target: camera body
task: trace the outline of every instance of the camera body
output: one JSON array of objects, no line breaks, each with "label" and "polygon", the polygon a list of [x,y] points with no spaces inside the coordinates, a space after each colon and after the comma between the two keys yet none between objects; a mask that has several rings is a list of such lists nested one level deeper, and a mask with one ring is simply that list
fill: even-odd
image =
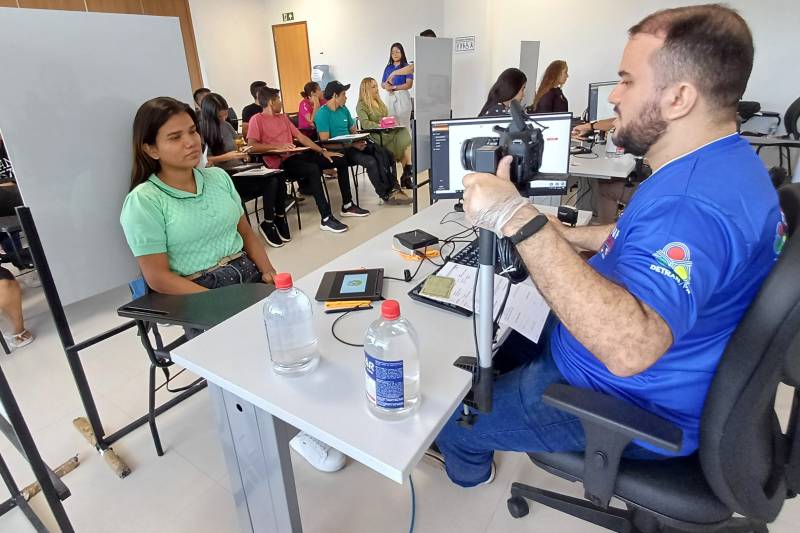
[{"label": "camera body", "polygon": [[508,128],[497,126],[493,129],[500,137],[479,137],[468,139],[462,144],[461,159],[463,169],[475,172],[496,173],[499,162],[505,155],[511,155],[513,159],[511,166],[511,180],[522,194],[529,191],[531,181],[538,173],[541,163],[544,147],[544,138],[541,129],[536,128],[525,120],[526,116],[520,105],[517,101],[511,101],[511,113],[512,121]]}]

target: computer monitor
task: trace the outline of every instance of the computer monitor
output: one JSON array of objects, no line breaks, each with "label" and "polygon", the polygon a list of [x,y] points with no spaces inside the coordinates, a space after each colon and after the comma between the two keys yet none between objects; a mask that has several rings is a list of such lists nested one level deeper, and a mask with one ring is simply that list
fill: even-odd
[{"label": "computer monitor", "polygon": [[[434,199],[461,198],[463,193],[463,177],[471,171],[466,170],[462,163],[462,148],[466,140],[477,137],[500,137],[493,129],[496,126],[508,127],[511,121],[510,116],[495,116],[491,117],[441,120],[431,120],[431,156],[430,179],[431,193]],[[527,194],[541,196],[566,194],[566,182],[569,169],[569,153],[572,113],[553,113],[528,115],[528,121],[535,127],[541,129],[545,143],[539,174],[531,182]]]},{"label": "computer monitor", "polygon": [[609,96],[617,84],[616,80],[608,82],[597,82],[589,84],[588,111],[588,121],[591,122],[615,117],[614,106],[608,102]]}]

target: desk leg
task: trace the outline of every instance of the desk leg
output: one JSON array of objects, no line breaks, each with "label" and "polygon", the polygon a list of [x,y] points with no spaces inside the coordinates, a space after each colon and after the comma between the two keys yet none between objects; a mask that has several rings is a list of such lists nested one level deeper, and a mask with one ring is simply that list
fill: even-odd
[{"label": "desk leg", "polygon": [[285,423],[232,394],[209,382],[209,387],[217,416],[217,423],[242,531],[257,533],[302,533],[302,529],[290,455],[289,443],[291,427]]}]

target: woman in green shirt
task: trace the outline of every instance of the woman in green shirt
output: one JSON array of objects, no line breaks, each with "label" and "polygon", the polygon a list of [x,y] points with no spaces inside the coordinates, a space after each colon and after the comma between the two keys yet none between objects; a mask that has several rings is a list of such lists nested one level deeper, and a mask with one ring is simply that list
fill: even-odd
[{"label": "woman in green shirt", "polygon": [[231,284],[249,282],[271,283],[275,272],[264,247],[248,224],[239,197],[227,173],[219,168],[197,169],[201,155],[201,139],[197,129],[197,118],[190,106],[169,97],[158,97],[144,103],[137,112],[133,126],[133,163],[131,177],[131,189],[124,202],[120,219],[128,243],[150,288],[164,294],[183,294],[199,292]]},{"label": "woman in green shirt", "polygon": [[[356,110],[362,128],[369,129],[379,128],[381,119],[388,116],[388,109],[379,96],[378,85],[374,78],[365,78],[360,82],[359,97]],[[412,188],[411,177],[411,137],[408,129],[404,127],[385,131],[381,134],[370,134],[374,141],[380,144],[382,135],[382,144],[393,156],[395,160],[403,164],[403,173],[400,180],[402,188]]]}]

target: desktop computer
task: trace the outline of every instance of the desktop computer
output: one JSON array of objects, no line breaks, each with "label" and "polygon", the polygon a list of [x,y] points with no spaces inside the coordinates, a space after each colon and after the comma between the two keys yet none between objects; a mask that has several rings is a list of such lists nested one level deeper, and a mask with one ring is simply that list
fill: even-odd
[{"label": "desktop computer", "polygon": [[616,80],[608,82],[595,82],[589,84],[589,92],[587,114],[587,120],[591,122],[615,117],[614,106],[607,100],[617,84]]},{"label": "desktop computer", "polygon": [[[494,129],[497,125],[503,128],[508,127],[511,122],[510,115],[478,118],[435,120],[431,121],[431,155],[430,178],[431,193],[434,199],[446,199],[461,198],[463,191],[463,177],[469,173],[462,160],[462,154],[466,143],[473,138],[500,137]],[[533,127],[542,130],[544,145],[539,172],[530,183],[526,194],[541,196],[566,194],[567,183],[572,113],[553,113],[545,114],[527,115],[527,120]]]}]

